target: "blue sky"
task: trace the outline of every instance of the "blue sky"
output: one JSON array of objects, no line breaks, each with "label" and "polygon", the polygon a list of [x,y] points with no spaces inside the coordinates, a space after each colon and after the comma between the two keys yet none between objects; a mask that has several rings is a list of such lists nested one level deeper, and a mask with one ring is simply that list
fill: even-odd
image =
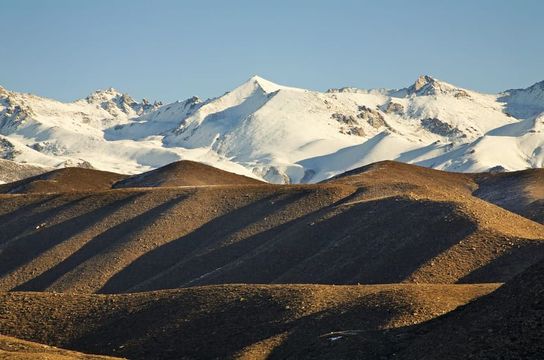
[{"label": "blue sky", "polygon": [[277,83],[319,90],[340,86],[373,87],[400,87],[412,83],[419,74],[428,74],[463,87],[489,92],[515,87],[524,87],[544,79],[544,1],[537,0],[375,1],[328,1],[312,0],[236,1],[147,1],[0,0],[0,85],[12,90],[30,92],[62,100],[70,100],[85,96],[93,90],[113,86],[136,97],[171,101],[197,95],[205,98],[219,95],[257,74]]}]

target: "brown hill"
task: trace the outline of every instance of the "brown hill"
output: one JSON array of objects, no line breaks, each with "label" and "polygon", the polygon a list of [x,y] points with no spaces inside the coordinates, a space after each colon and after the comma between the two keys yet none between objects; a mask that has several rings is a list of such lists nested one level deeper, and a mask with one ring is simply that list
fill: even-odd
[{"label": "brown hill", "polygon": [[433,359],[447,357],[458,359],[474,358],[485,359],[495,359],[499,356],[505,359],[540,359],[544,353],[544,343],[541,339],[544,335],[544,260],[524,272],[493,293],[423,327],[416,334],[417,338],[408,349],[407,354],[411,356],[418,354],[425,354],[421,359]]},{"label": "brown hill", "polygon": [[527,169],[529,170],[494,174],[487,173],[481,174],[477,174],[473,177],[479,188],[475,191],[474,195],[509,210],[544,224],[544,169]]},{"label": "brown hill", "polygon": [[7,360],[26,360],[37,359],[60,360],[95,360],[120,359],[111,357],[85,354],[81,353],[57,348],[33,342],[26,341],[11,337],[0,335],[0,359]]},{"label": "brown hill", "polygon": [[51,195],[0,195],[0,289],[118,293],[226,283],[307,283],[340,284],[416,282],[423,283],[469,283],[506,281],[544,257],[544,226],[472,196],[473,186],[469,177],[385,161],[323,184],[299,186],[259,185],[227,185],[208,187],[119,189],[90,193],[70,193]]},{"label": "brown hill", "polygon": [[152,187],[185,186],[222,185],[233,184],[241,185],[244,184],[258,184],[262,183],[261,181],[215,168],[211,166],[196,162],[184,160],[185,161],[174,162],[160,168],[145,173],[132,176],[118,182],[112,187],[116,188],[139,187]]},{"label": "brown hill", "polygon": [[422,322],[453,309],[495,289],[497,285],[406,285],[332,286],[310,285],[227,285],[121,295],[88,295],[14,292],[0,294],[0,333],[81,351],[127,357],[131,359],[201,359],[224,358],[252,359],[283,358],[323,335],[335,339],[329,333],[343,329],[389,330]]},{"label": "brown hill", "polygon": [[499,173],[482,173],[478,174],[452,173],[391,161],[382,161],[341,174],[323,182],[328,183],[342,183],[369,187],[376,190],[386,190],[392,187],[400,189],[418,188],[423,191],[450,192],[450,195],[463,196],[470,194],[511,211],[538,222],[544,223],[544,169],[529,169],[522,171]]},{"label": "brown hill", "polygon": [[0,193],[8,194],[37,193],[55,193],[81,191],[96,191],[110,189],[112,185],[122,179],[126,178],[126,175],[119,174],[91,169],[72,167],[55,170],[42,174],[7,184],[0,185]]},{"label": "brown hill", "polygon": [[331,336],[314,338],[291,352],[284,358],[297,359],[301,358],[324,359],[349,359],[363,357],[369,358],[422,359],[446,359],[450,360],[473,359],[541,359],[544,352],[544,343],[542,339],[544,332],[544,261],[541,261],[495,291],[444,315],[424,323],[383,331],[369,331],[364,327],[356,329],[349,326],[344,327],[345,331],[330,335],[338,337],[334,343],[330,342]]}]

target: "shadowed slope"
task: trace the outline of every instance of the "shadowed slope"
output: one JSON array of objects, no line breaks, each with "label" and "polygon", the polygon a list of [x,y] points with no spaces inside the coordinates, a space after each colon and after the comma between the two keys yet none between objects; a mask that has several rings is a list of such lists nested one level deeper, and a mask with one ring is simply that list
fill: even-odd
[{"label": "shadowed slope", "polygon": [[544,351],[544,343],[542,339],[544,332],[544,261],[541,261],[507,283],[495,292],[444,317],[431,322],[416,333],[418,337],[408,349],[407,354],[412,357],[416,354],[425,354],[422,359],[434,359],[448,357],[457,359],[464,359],[471,356],[481,359],[497,359],[497,354],[506,359],[520,358],[525,359],[540,359]]},{"label": "shadowed slope", "polygon": [[496,285],[385,285],[363,286],[271,285],[267,286],[249,285],[224,285],[125,295],[88,295],[33,293],[5,293],[0,295],[0,332],[82,351],[124,356],[133,359],[176,359],[231,358],[264,359],[278,347],[288,353],[321,335],[344,328],[391,329],[424,321],[441,314],[495,289]]},{"label": "shadowed slope", "polygon": [[478,174],[474,175],[474,180],[478,183],[479,187],[474,193],[474,195],[509,210],[544,224],[544,169],[530,169],[522,171],[493,174]]},{"label": "shadowed slope", "polygon": [[384,161],[321,184],[292,186],[262,185],[224,185],[201,187],[118,189],[101,192],[48,195],[0,195],[4,211],[0,213],[0,257],[0,289],[118,293],[225,283],[312,283],[337,284],[416,282],[423,283],[469,283],[506,281],[544,257],[544,226],[472,196],[473,183],[469,177]]},{"label": "shadowed slope", "polygon": [[544,169],[529,169],[522,171],[499,173],[482,173],[478,174],[452,173],[391,161],[383,161],[352,170],[325,181],[323,183],[341,183],[366,187],[374,189],[374,191],[395,189],[414,190],[418,189],[424,193],[429,192],[445,192],[451,197],[462,197],[470,194],[518,214],[541,223],[544,222]]},{"label": "shadowed slope", "polygon": [[[363,357],[371,358],[420,359],[446,359],[457,360],[473,358],[478,359],[541,359],[544,351],[544,343],[541,338],[544,333],[544,261],[541,261],[510,281],[494,292],[433,320],[419,324],[395,329],[391,331],[369,331],[365,327],[354,328],[345,325],[344,330],[323,338],[316,337],[283,358],[297,359],[301,358],[328,359],[334,358],[349,359]],[[338,337],[334,343],[330,341],[332,336]]]},{"label": "shadowed slope", "polygon": [[258,180],[241,175],[228,172],[211,166],[196,162],[184,160],[172,163],[162,167],[145,173],[132,176],[122,180],[113,185],[114,188],[140,187],[195,186],[209,185],[246,184],[258,184],[263,182]]}]

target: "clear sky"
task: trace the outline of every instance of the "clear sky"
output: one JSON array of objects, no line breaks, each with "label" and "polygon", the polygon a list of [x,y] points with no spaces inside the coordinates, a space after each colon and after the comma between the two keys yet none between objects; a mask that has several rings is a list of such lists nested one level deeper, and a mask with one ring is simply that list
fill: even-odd
[{"label": "clear sky", "polygon": [[411,1],[251,0],[185,1],[93,0],[0,0],[0,85],[12,90],[30,92],[62,100],[70,100],[85,96],[93,90],[112,86],[135,97],[171,101],[197,95],[204,98],[221,95],[255,74],[281,84],[320,90],[343,86],[396,88],[411,84],[419,74],[428,74],[457,85],[485,92],[494,92],[513,87],[525,87],[544,78],[544,0],[491,0]]}]

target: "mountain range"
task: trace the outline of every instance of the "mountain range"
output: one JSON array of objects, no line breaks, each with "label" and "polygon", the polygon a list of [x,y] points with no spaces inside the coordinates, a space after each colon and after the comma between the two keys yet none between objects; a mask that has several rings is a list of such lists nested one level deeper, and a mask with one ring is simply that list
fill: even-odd
[{"label": "mountain range", "polygon": [[[238,87],[218,97],[205,100],[196,97],[168,104],[144,100],[138,101],[112,88],[95,92],[83,99],[65,103],[29,94],[13,92],[0,87],[0,159],[12,160],[32,172],[75,166],[127,174],[142,173],[182,159],[196,161],[238,174],[272,183],[315,183],[352,169],[382,160],[392,160],[455,172],[500,172],[542,167],[544,163],[544,80],[524,89],[507,90],[497,94],[484,94],[455,86],[428,76],[421,76],[412,85],[399,89],[373,89],[340,88],[320,92],[279,85],[255,75]],[[0,181],[5,182],[17,180],[4,174]]]}]

